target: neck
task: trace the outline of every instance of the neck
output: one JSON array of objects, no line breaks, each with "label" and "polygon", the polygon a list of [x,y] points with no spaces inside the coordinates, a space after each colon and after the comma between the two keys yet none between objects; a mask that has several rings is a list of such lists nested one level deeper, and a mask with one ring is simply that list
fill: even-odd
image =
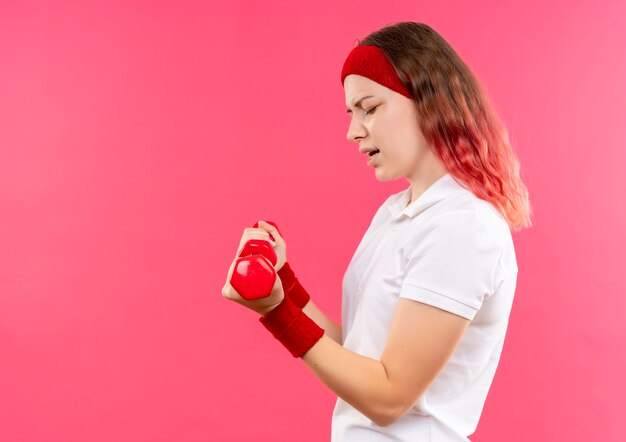
[{"label": "neck", "polygon": [[417,199],[434,183],[444,176],[448,172],[440,161],[433,155],[432,160],[429,164],[425,164],[422,171],[420,171],[407,178],[411,184],[411,197],[407,205],[408,206]]}]

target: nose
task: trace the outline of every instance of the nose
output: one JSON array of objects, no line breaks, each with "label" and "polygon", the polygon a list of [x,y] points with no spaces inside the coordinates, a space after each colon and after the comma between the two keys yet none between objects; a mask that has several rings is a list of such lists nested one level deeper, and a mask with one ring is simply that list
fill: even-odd
[{"label": "nose", "polygon": [[357,121],[359,120],[353,118],[350,123],[347,134],[348,141],[352,141],[357,142],[358,138],[363,138],[367,136],[366,130],[364,126]]}]

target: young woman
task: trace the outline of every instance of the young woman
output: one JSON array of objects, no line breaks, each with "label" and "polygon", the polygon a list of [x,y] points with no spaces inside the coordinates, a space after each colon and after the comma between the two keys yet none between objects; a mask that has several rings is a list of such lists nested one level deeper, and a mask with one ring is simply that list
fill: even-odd
[{"label": "young woman", "polygon": [[247,302],[229,285],[233,265],[221,294],[261,314],[260,322],[338,396],[332,419],[332,441],[466,441],[475,430],[501,354],[516,284],[518,271],[511,231],[529,227],[531,212],[526,188],[519,176],[519,163],[511,148],[505,128],[469,68],[442,37],[425,23],[403,22],[382,28],[368,36],[351,51],[343,66],[341,78],[351,119],[347,135],[366,156],[379,181],[405,178],[411,186],[387,198],[375,214],[343,277],[342,325],[335,323],[315,306],[286,261],[286,243],[274,226],[260,220],[258,228],[246,228],[239,247],[252,238],[270,240],[278,256],[276,284],[269,298]]}]

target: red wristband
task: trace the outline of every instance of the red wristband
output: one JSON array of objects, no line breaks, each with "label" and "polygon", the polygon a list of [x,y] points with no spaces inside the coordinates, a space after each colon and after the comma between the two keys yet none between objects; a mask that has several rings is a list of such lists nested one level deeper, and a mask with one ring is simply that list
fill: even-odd
[{"label": "red wristband", "polygon": [[285,296],[290,298],[300,309],[304,308],[310,299],[310,296],[302,286],[296,277],[288,262],[285,263],[277,273],[281,280],[284,290]]},{"label": "red wristband", "polygon": [[324,334],[324,330],[320,327],[299,308],[293,302],[290,298],[285,297],[280,304],[264,316],[260,317],[259,320],[272,334],[277,339],[287,348],[294,357],[300,357],[306,353]]}]

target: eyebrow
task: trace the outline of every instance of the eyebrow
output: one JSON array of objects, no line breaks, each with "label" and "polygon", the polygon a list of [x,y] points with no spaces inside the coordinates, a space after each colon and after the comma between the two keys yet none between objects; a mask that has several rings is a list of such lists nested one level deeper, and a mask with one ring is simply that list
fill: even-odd
[{"label": "eyebrow", "polygon": [[[352,105],[355,107],[362,107],[361,104],[362,101],[368,98],[370,98],[374,97],[373,95],[369,95],[361,98]],[[348,108],[346,112],[351,114],[351,110]]]}]

